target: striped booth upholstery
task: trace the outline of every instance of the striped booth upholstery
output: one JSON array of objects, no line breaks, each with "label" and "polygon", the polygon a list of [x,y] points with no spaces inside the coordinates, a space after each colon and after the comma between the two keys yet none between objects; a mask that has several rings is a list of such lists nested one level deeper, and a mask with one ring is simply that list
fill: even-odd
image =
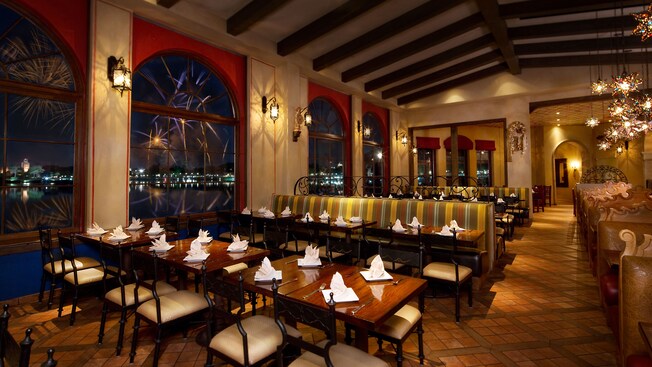
[{"label": "striped booth upholstery", "polygon": [[409,223],[415,215],[423,225],[442,226],[455,219],[460,226],[464,228],[475,229],[484,231],[484,237],[478,242],[478,250],[486,252],[488,260],[488,267],[482,270],[483,275],[489,272],[493,266],[495,240],[494,203],[478,202],[442,201],[427,200],[345,197],[274,195],[271,210],[279,213],[288,205],[293,213],[310,213],[314,218],[325,211],[333,218],[340,216],[347,218],[354,216],[360,217],[367,221],[375,220],[378,224],[388,225],[398,219],[403,223]]}]

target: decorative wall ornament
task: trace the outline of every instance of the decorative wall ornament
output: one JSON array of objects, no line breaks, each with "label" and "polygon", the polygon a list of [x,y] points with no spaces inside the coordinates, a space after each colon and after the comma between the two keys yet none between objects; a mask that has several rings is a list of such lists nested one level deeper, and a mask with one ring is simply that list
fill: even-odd
[{"label": "decorative wall ornament", "polygon": [[527,130],[525,126],[522,122],[518,121],[514,121],[509,125],[508,130],[508,138],[510,154],[519,151],[523,154],[527,148]]}]

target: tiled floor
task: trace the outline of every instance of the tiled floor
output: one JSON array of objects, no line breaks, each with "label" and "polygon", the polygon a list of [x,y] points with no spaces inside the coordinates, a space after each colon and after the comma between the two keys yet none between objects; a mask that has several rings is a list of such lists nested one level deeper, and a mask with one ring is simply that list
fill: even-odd
[{"label": "tiled floor", "polygon": [[[461,324],[454,323],[453,298],[426,299],[425,330],[425,350],[427,366],[616,366],[616,345],[599,305],[596,283],[589,271],[585,253],[578,241],[575,220],[570,206],[555,206],[535,215],[530,225],[516,228],[514,240],[507,242],[507,251],[483,288],[474,294],[474,308],[469,308],[463,303]],[[54,346],[59,366],[115,366],[128,365],[128,348],[120,358],[113,355],[117,329],[117,313],[111,313],[104,344],[100,346],[96,345],[101,305],[97,299],[87,298],[81,302],[82,310],[74,327],[69,327],[67,318],[57,319],[55,310],[46,311],[37,303],[12,306],[11,332],[17,339],[26,327],[34,328],[33,366],[44,360],[46,348]],[[203,366],[206,352],[193,341],[196,331],[191,331],[188,339],[184,339],[180,333],[165,339],[159,366]],[[153,345],[151,333],[145,331],[137,353],[135,365],[151,365]],[[370,350],[380,357],[395,365],[392,347],[386,343],[380,352],[374,340],[369,340]],[[405,345],[407,365],[418,366],[416,355],[416,334]],[[305,338],[323,338],[320,334],[312,334],[305,328]],[[129,323],[125,340],[130,341],[131,332]]]}]

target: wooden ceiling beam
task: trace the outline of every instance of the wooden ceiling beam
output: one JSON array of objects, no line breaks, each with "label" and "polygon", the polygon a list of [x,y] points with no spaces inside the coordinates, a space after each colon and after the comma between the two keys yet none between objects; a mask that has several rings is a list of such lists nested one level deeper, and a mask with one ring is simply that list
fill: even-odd
[{"label": "wooden ceiling beam", "polygon": [[652,60],[652,52],[639,52],[635,53],[619,54],[597,55],[584,55],[568,57],[568,56],[553,57],[521,58],[521,64],[523,68],[547,68],[558,67],[581,66],[589,66],[602,65],[607,68],[611,65],[644,64]]},{"label": "wooden ceiling beam", "polygon": [[318,57],[313,60],[313,70],[319,71],[340,61],[394,36],[408,29],[426,21],[465,1],[463,0],[431,0],[426,3],[405,13],[358,37]]},{"label": "wooden ceiling beam", "polygon": [[410,56],[427,49],[452,38],[476,28],[484,22],[481,13],[477,13],[452,24],[419,38],[404,45],[365,62],[347,70],[342,73],[341,78],[342,82],[347,82],[368,74]]},{"label": "wooden ceiling beam", "polygon": [[632,7],[645,5],[649,5],[649,0],[624,0],[617,2],[610,0],[540,0],[536,1],[526,1],[500,5],[500,14],[504,19],[544,17],[585,12],[592,12],[624,7]]},{"label": "wooden ceiling beam", "polygon": [[227,33],[236,36],[248,30],[249,28],[286,4],[290,0],[253,0],[227,19]]},{"label": "wooden ceiling beam", "polygon": [[435,86],[421,90],[411,94],[398,98],[396,103],[399,105],[403,105],[434,95],[455,87],[473,82],[499,73],[508,71],[510,69],[504,64],[500,64],[454,79],[453,79]]},{"label": "wooden ceiling beam", "polygon": [[[372,9],[376,6],[384,2],[386,0],[350,0],[337,8],[314,21],[277,43],[277,53],[282,56],[286,56],[318,38],[332,31],[343,24]],[[294,16],[300,16],[299,14]]]},{"label": "wooden ceiling beam", "polygon": [[634,36],[630,36],[625,38],[617,37],[611,38],[589,39],[551,42],[547,42],[515,45],[515,51],[517,55],[528,55],[552,53],[581,52],[591,52],[611,50],[634,49],[640,49],[646,46],[641,42],[640,37]]},{"label": "wooden ceiling beam", "polygon": [[156,1],[157,5],[158,5],[169,9],[177,3],[180,1],[178,0],[158,0]]},{"label": "wooden ceiling beam", "polygon": [[399,85],[386,90],[382,92],[382,98],[387,99],[416,90],[420,88],[446,79],[452,76],[464,73],[481,67],[497,61],[502,61],[503,59],[501,52],[496,50],[490,52],[463,62],[456,64],[444,69],[431,73],[427,75],[421,76],[416,79]]},{"label": "wooden ceiling beam", "polygon": [[632,16],[620,16],[613,18],[605,18],[586,20],[552,23],[528,26],[516,27],[508,29],[509,36],[512,40],[562,36],[584,34],[595,34],[599,32],[609,32],[620,31],[624,29],[629,30],[635,28],[636,22]]},{"label": "wooden ceiling beam", "polygon": [[498,4],[497,0],[475,0],[485,20],[486,25],[490,30],[503,56],[503,57],[509,68],[511,73],[515,75],[520,73],[520,68],[518,58],[514,50],[513,44],[507,33],[507,26],[505,20],[500,17]]},{"label": "wooden ceiling beam", "polygon": [[390,84],[417,74],[462,57],[484,48],[494,45],[494,40],[492,35],[488,34],[479,38],[422,60],[377,78],[365,83],[365,91],[368,92],[378,89]]}]

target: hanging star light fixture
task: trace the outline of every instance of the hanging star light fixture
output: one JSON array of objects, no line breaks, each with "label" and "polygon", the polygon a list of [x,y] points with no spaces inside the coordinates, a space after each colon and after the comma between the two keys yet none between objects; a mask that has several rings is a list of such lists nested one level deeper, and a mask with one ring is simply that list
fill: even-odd
[{"label": "hanging star light fixture", "polygon": [[645,41],[652,36],[652,3],[648,8],[648,9],[639,13],[633,13],[632,15],[637,22],[638,23],[635,29],[632,31],[633,35],[637,35],[641,36],[641,40]]}]

